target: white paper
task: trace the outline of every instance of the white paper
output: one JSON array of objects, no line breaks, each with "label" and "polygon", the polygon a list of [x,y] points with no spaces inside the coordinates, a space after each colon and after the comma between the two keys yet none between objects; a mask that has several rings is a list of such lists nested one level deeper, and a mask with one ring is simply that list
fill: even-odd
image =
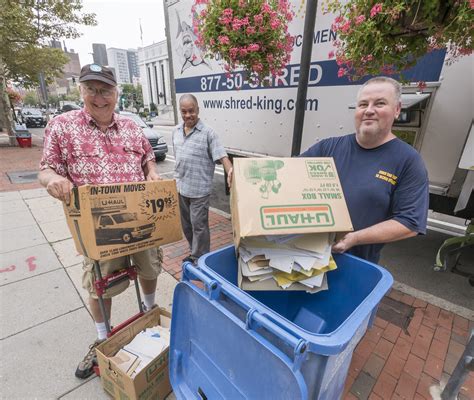
[{"label": "white paper", "polygon": [[319,287],[322,285],[325,273],[323,273],[304,280],[299,281],[299,283],[303,284],[312,288],[315,287]]},{"label": "white paper", "polygon": [[242,275],[249,277],[252,276],[265,275],[265,274],[273,272],[273,268],[262,268],[258,270],[254,271],[251,271],[248,266],[246,262],[245,262],[240,258],[239,257],[239,261],[241,268]]},{"label": "white paper", "polygon": [[275,257],[269,258],[269,263],[270,267],[277,269],[284,272],[291,273],[294,264],[293,257],[289,256],[283,256],[281,257]]}]

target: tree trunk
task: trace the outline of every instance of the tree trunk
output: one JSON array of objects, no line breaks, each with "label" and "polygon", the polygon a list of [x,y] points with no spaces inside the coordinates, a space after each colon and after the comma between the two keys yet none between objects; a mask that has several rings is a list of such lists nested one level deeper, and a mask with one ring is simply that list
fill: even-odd
[{"label": "tree trunk", "polygon": [[2,103],[2,107],[0,108],[0,112],[2,112],[1,120],[2,120],[7,133],[9,137],[9,142],[10,146],[16,146],[17,142],[13,122],[11,107],[9,97],[6,88],[6,82],[5,71],[2,57],[0,55],[0,102]]}]

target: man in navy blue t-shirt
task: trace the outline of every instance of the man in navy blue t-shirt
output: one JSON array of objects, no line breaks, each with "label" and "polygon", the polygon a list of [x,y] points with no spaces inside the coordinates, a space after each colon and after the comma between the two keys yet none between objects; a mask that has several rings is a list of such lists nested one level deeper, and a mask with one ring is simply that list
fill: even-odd
[{"label": "man in navy blue t-shirt", "polygon": [[398,117],[401,109],[401,86],[397,81],[386,77],[378,77],[365,82],[358,94],[355,116],[356,133],[322,140],[300,155],[303,157],[333,157],[335,162],[353,225],[355,231],[346,234],[334,244],[332,250],[336,253],[347,252],[376,263],[380,257],[380,252],[384,244],[425,233],[429,200],[428,179],[426,169],[420,155],[414,148],[397,138],[391,131],[394,120]]}]

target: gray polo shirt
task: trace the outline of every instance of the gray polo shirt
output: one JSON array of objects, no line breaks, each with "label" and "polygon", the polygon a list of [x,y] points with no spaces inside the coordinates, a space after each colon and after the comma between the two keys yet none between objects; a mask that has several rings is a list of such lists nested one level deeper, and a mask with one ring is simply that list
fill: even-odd
[{"label": "gray polo shirt", "polygon": [[227,155],[216,134],[212,129],[200,120],[198,122],[191,132],[186,136],[184,133],[183,124],[177,126],[173,133],[172,138],[174,152],[176,160],[175,169],[175,175],[178,191],[181,195],[192,198],[197,198],[206,196],[211,193],[215,166],[215,162]]}]

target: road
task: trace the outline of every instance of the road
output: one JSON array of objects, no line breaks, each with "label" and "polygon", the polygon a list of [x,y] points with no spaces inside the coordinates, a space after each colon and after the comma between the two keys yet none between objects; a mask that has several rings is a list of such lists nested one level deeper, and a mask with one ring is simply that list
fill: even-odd
[{"label": "road", "polygon": [[[385,246],[380,263],[390,271],[397,283],[404,286],[405,291],[413,289],[434,297],[429,299],[432,304],[437,304],[443,308],[462,307],[472,313],[474,309],[474,289],[469,283],[466,277],[450,272],[434,272],[433,266],[438,249],[443,241],[452,236],[447,233],[429,229],[427,234],[399,242],[389,244]],[[225,195],[223,170],[221,166],[217,166],[210,203],[211,207],[227,213],[230,213],[229,197]],[[159,173],[165,177],[172,178],[175,161],[172,147],[170,146],[173,127],[169,126],[161,126],[153,128],[162,134],[169,146],[169,152],[166,160],[157,164]],[[459,261],[460,269],[474,273],[474,248],[464,252]],[[448,220],[458,226],[456,231],[462,231],[464,221],[437,214],[431,214],[430,218],[435,222]],[[42,137],[43,129],[31,129],[32,133]],[[419,292],[413,292],[419,297]],[[452,304],[447,305],[446,301]]]}]

